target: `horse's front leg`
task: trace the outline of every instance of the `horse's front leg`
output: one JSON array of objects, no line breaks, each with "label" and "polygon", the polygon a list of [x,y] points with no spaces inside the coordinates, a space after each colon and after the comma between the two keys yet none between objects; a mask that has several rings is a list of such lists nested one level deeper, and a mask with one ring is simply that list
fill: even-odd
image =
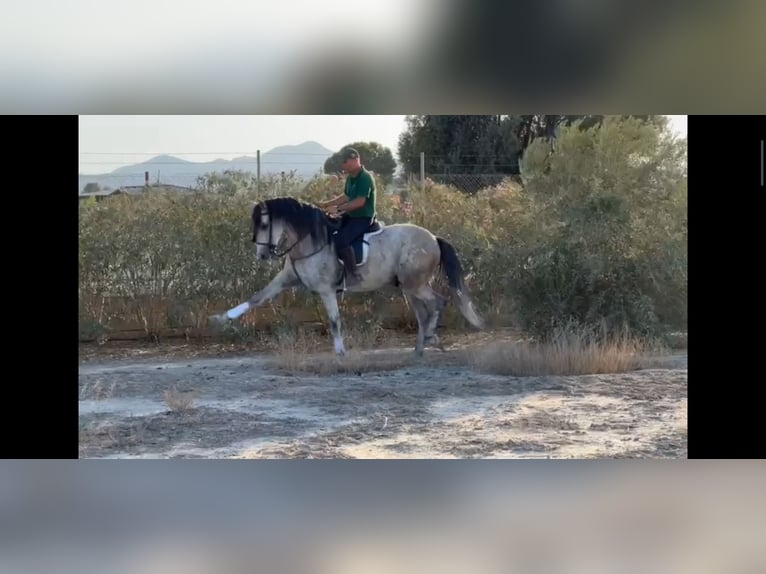
[{"label": "horse's front leg", "polygon": [[330,322],[331,332],[333,339],[335,351],[338,356],[343,356],[345,353],[343,338],[341,334],[341,326],[339,310],[336,293],[333,291],[321,293],[319,294],[324,304]]},{"label": "horse's front leg", "polygon": [[216,323],[223,323],[229,320],[236,319],[250,310],[264,304],[271,300],[284,290],[292,287],[299,286],[300,282],[290,268],[285,267],[276,275],[268,285],[261,290],[255,293],[245,302],[231,309],[224,313],[210,317],[211,322]]}]

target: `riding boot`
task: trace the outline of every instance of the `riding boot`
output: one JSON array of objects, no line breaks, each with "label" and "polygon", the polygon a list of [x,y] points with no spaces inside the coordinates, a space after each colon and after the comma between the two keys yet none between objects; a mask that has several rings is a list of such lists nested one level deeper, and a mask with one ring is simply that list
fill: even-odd
[{"label": "riding boot", "polygon": [[356,267],[355,254],[353,247],[347,247],[347,248],[340,250],[339,256],[343,261],[347,276],[352,278],[359,282],[361,281],[361,277]]}]

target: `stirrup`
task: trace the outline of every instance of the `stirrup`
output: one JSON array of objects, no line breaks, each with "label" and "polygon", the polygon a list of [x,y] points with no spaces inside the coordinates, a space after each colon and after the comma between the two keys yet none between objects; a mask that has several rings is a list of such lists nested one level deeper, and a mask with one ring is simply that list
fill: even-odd
[{"label": "stirrup", "polygon": [[335,288],[336,294],[342,294],[342,299],[347,289],[346,282],[346,273],[345,268],[338,283]]}]

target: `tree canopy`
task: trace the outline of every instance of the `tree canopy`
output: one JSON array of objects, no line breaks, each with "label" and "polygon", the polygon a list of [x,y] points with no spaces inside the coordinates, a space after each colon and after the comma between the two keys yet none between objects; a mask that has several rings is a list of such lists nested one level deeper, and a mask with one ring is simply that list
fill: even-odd
[{"label": "tree canopy", "polygon": [[[405,174],[420,174],[420,153],[425,152],[425,172],[432,177],[439,174],[519,174],[519,161],[524,151],[535,139],[542,138],[554,141],[562,126],[569,126],[576,122],[584,130],[602,124],[604,115],[412,115],[406,117],[406,129],[399,135],[398,152]],[[634,116],[643,122],[650,122],[656,125],[668,121],[664,116]]]},{"label": "tree canopy", "polygon": [[325,161],[324,166],[324,173],[331,174],[340,172],[342,163],[340,157],[341,150],[347,147],[353,147],[359,152],[362,164],[368,169],[380,176],[383,181],[387,183],[391,181],[397,165],[391,150],[379,143],[375,142],[352,142],[342,148]]}]

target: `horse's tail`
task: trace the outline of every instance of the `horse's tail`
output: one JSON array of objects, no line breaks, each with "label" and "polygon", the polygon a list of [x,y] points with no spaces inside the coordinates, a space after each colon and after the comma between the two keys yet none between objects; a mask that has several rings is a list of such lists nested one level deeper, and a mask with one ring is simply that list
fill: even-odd
[{"label": "horse's tail", "polygon": [[447,278],[452,296],[461,312],[468,322],[477,329],[483,329],[485,324],[483,319],[478,315],[474,307],[464,282],[464,275],[461,263],[453,246],[443,238],[436,237],[441,252],[440,259],[441,267]]}]

